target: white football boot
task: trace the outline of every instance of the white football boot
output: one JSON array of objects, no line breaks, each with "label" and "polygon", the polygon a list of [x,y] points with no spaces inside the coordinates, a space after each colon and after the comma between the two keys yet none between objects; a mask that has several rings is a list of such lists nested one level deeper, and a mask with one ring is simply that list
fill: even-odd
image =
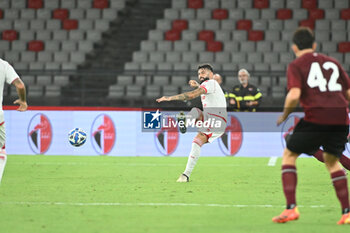
[{"label": "white football boot", "polygon": [[183,174],[181,174],[179,178],[178,178],[176,182],[182,183],[189,182],[189,177],[187,175]]}]

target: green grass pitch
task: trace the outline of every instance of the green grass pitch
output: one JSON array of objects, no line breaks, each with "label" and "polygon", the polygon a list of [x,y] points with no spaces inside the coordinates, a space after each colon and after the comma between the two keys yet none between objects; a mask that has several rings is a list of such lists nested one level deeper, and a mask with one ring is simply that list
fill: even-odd
[{"label": "green grass pitch", "polygon": [[350,230],[350,226],[339,226],[335,224],[340,218],[340,208],[328,174],[323,164],[312,158],[299,158],[298,163],[298,182],[297,197],[301,216],[298,221],[281,224],[272,223],[271,218],[283,211],[285,202],[281,187],[280,174],[280,158],[275,166],[267,166],[269,158],[211,157],[200,157],[189,183],[176,183],[175,181],[184,168],[188,158],[156,157],[114,157],[44,156],[13,156],[8,156],[8,161],[0,189],[0,233],[39,233],[43,232],[56,233],[108,233],[119,232],[123,233],[160,232],[169,233],[244,232],[265,233],[282,232],[346,232]]}]

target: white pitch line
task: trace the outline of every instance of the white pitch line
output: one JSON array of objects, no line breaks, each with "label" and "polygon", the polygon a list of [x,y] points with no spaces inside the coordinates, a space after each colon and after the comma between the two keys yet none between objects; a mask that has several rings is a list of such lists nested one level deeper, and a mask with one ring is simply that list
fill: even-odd
[{"label": "white pitch line", "polygon": [[277,156],[274,156],[270,157],[270,158],[267,165],[270,166],[275,166],[278,158]]},{"label": "white pitch line", "polygon": [[[135,166],[156,167],[168,166],[171,167],[180,166],[184,166],[185,164],[186,163],[181,164],[177,163],[171,164],[161,164],[141,163],[97,163],[77,162],[65,162],[67,163],[61,162],[33,162],[29,163],[21,162],[9,162],[10,165],[65,165],[72,166],[91,165],[95,166],[98,165],[105,165],[126,166],[131,166],[131,167]],[[239,164],[201,164],[201,166],[216,167],[240,167],[243,165]],[[244,166],[262,166],[264,165],[258,164],[244,164]]]},{"label": "white pitch line", "polygon": [[[262,208],[282,208],[285,206],[279,205],[260,205],[238,204],[211,204],[189,203],[90,203],[58,202],[0,202],[0,205],[48,205],[55,206],[53,205],[64,206],[170,206],[193,207],[207,207],[230,208],[255,208],[253,207]],[[319,205],[315,205],[305,206],[299,205],[299,207],[318,208],[326,208],[331,206]]]}]

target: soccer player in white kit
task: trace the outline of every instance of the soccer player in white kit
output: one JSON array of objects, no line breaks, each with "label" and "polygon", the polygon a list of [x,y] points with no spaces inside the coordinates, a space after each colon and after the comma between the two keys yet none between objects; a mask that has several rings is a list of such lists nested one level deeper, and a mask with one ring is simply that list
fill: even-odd
[{"label": "soccer player in white kit", "polygon": [[3,95],[3,91],[5,82],[14,85],[16,88],[19,99],[15,100],[13,104],[17,104],[20,106],[16,110],[22,112],[27,110],[26,93],[25,85],[24,84],[19,77],[19,76],[11,65],[7,62],[1,59],[0,60],[0,183],[2,178],[7,159],[5,148],[6,135],[5,130],[5,126],[4,113],[2,109]]},{"label": "soccer player in white kit", "polygon": [[[198,133],[192,143],[192,147],[185,170],[178,179],[177,182],[189,182],[189,178],[200,155],[200,150],[202,145],[209,142],[210,143],[220,136],[225,132],[227,121],[226,99],[220,85],[213,78],[213,67],[209,64],[203,64],[198,66],[198,77],[200,84],[194,80],[189,81],[189,86],[196,88],[195,90],[177,95],[171,96],[164,96],[156,100],[158,102],[180,100],[189,100],[201,96],[201,100],[203,107],[203,112],[198,108],[192,108],[185,118],[185,122],[192,119],[203,122],[212,120],[220,123],[220,127],[200,127]],[[180,130],[183,134],[186,130],[186,127],[181,128],[179,123]]]}]

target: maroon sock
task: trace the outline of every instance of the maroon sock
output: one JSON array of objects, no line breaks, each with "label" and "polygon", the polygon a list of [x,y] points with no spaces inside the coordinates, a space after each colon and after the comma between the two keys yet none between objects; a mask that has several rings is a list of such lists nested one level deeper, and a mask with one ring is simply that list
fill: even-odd
[{"label": "maroon sock", "polygon": [[350,170],[350,158],[349,158],[343,154],[342,154],[339,160],[339,161],[343,166],[344,167],[348,170]]},{"label": "maroon sock", "polygon": [[319,149],[316,153],[313,154],[314,157],[321,162],[324,162],[323,153],[323,151]]},{"label": "maroon sock", "polygon": [[294,208],[296,205],[296,194],[297,176],[296,167],[293,165],[282,165],[282,180],[283,190],[286,198],[287,204],[287,209],[292,208]]},{"label": "maroon sock", "polygon": [[348,193],[347,178],[345,172],[342,170],[341,170],[331,173],[331,176],[334,188],[335,188],[336,194],[341,204],[341,205],[343,212],[347,210],[348,212],[349,208],[349,198]]}]

